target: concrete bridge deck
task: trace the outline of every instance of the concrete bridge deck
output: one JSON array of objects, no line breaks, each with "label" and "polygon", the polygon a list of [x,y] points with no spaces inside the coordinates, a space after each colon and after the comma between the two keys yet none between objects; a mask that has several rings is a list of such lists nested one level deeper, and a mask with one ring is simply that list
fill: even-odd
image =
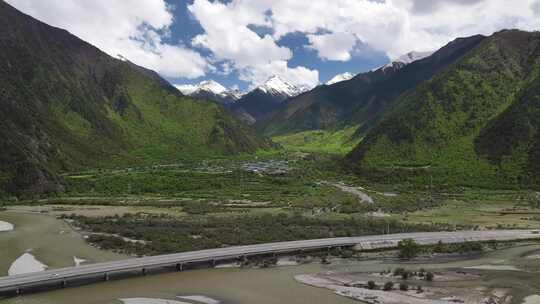
[{"label": "concrete bridge deck", "polygon": [[137,258],[108,262],[84,265],[77,267],[70,267],[4,277],[0,277],[0,295],[14,295],[46,285],[50,288],[57,288],[70,286],[72,282],[84,280],[91,279],[108,280],[110,274],[135,271],[145,274],[148,270],[166,267],[172,267],[177,270],[182,270],[183,266],[195,263],[219,263],[219,261],[229,260],[252,256],[272,254],[281,254],[340,247],[354,247],[358,250],[370,250],[396,247],[399,241],[405,239],[413,239],[418,243],[424,245],[435,244],[440,241],[444,243],[458,243],[470,241],[503,241],[533,239],[540,239],[540,234],[534,230],[493,230],[487,231],[432,232],[418,233],[409,233],[336,238],[293,241],[230,247]]}]

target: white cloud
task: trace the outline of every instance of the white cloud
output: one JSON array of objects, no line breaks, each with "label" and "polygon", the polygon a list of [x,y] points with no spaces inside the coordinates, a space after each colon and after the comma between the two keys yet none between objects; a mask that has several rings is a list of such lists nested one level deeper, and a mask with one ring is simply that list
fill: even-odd
[{"label": "white cloud", "polygon": [[[314,49],[321,59],[347,61],[353,56],[369,56],[368,52],[381,51],[393,59],[412,50],[424,51],[437,49],[455,38],[479,34],[487,35],[504,28],[517,28],[527,30],[540,30],[540,0],[331,0],[234,0],[226,1],[196,0],[187,7],[194,19],[200,23],[205,33],[193,37],[191,43],[194,47],[166,44],[164,39],[174,19],[164,0],[140,0],[136,2],[120,0],[7,0],[15,7],[50,24],[64,28],[113,55],[120,54],[136,63],[156,70],[165,76],[197,78],[209,71],[224,74],[235,72],[252,85],[256,85],[274,73],[294,83],[318,84],[318,71],[304,67],[291,68],[287,63],[293,56],[293,51],[277,42],[288,33],[304,33],[308,38],[308,47]],[[267,29],[270,34],[260,35],[251,30],[258,27]],[[210,50],[210,56],[206,58],[201,57],[200,49]]]},{"label": "white cloud", "polygon": [[531,8],[533,11],[535,15],[540,15],[540,0],[538,0],[534,1],[531,5]]},{"label": "white cloud", "polygon": [[310,43],[310,47],[318,51],[319,58],[338,61],[346,61],[350,60],[351,56],[351,52],[357,41],[356,37],[349,33],[332,33],[328,34],[324,34],[316,35],[312,34],[308,35],[308,38]]},{"label": "white cloud", "polygon": [[[277,45],[275,40],[271,35],[260,36],[248,27],[252,25],[263,26],[271,26],[269,18],[265,13],[271,1],[236,1],[226,4],[217,1],[213,2],[206,0],[196,0],[188,8],[196,20],[198,20],[205,32],[193,38],[192,44],[211,51],[215,60],[226,61],[222,66],[225,73],[237,69],[240,75],[240,79],[249,83],[252,87],[263,82],[272,75],[278,75],[294,83],[307,84],[318,83],[318,72],[302,67],[292,69],[287,66],[287,62],[292,56],[291,50],[286,47]],[[303,80],[301,76],[306,76]]]},{"label": "white cloud", "polygon": [[[413,50],[420,51],[433,50],[458,37],[480,34],[490,34],[503,28],[540,29],[540,23],[532,12],[538,5],[533,5],[534,0],[522,0],[518,1],[498,0],[389,0],[382,1],[364,0],[271,0],[233,0],[227,4],[202,0],[196,0],[195,4],[202,10],[214,11],[213,15],[200,13],[194,14],[206,30],[211,26],[217,32],[205,34],[203,44],[232,60],[239,59],[229,53],[244,45],[250,45],[255,50],[265,49],[267,53],[258,53],[261,61],[268,60],[287,60],[285,53],[277,55],[275,42],[286,34],[296,32],[306,33],[310,39],[310,46],[318,51],[321,58],[346,60],[351,53],[346,47],[350,41],[343,41],[343,45],[334,45],[334,49],[324,40],[325,36],[319,37],[321,32],[345,37],[349,34],[356,36],[360,41],[373,49],[385,52],[393,58]],[[249,38],[256,35],[246,27],[250,24],[269,26],[274,30],[273,41],[265,36],[265,41]],[[260,62],[250,52],[248,65]],[[234,19],[229,24],[220,19]],[[217,41],[225,37],[224,41]],[[226,31],[237,32],[232,34]]]},{"label": "white cloud", "polygon": [[187,8],[200,23],[206,33],[196,36],[193,40],[193,44],[211,50],[217,59],[228,60],[232,60],[237,68],[242,68],[258,64],[270,62],[276,60],[287,60],[291,58],[292,54],[288,48],[278,46],[270,35],[261,37],[247,27],[251,24],[260,25],[267,25],[268,21],[261,6],[252,5],[258,1],[238,1],[227,4],[224,4],[217,1],[213,2],[206,0],[195,0],[193,4]]},{"label": "white cloud", "polygon": [[452,5],[461,5],[466,6],[475,4],[486,0],[412,0],[411,3],[412,7],[411,8],[413,13],[418,13],[422,14],[431,13],[445,6]]},{"label": "white cloud", "polygon": [[38,1],[30,0],[8,0],[6,1],[18,9],[40,20],[52,25],[66,29],[80,38],[89,42],[113,56],[121,55],[135,63],[153,69],[166,76],[195,78],[204,75],[206,70],[211,68],[204,58],[194,51],[182,46],[168,44],[164,43],[158,31],[166,32],[174,20],[164,0],[144,0],[135,2],[118,0],[95,0],[89,1],[67,0],[42,0]]}]

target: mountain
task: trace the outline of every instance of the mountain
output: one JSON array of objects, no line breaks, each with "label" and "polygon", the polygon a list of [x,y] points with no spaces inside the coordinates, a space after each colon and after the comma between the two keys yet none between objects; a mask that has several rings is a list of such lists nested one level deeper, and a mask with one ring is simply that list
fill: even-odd
[{"label": "mountain", "polygon": [[419,52],[415,51],[411,51],[411,52],[405,54],[397,58],[390,63],[384,66],[385,67],[392,66],[392,63],[401,63],[406,65],[422,59],[430,56],[435,52],[431,51]]},{"label": "mountain", "polygon": [[354,74],[347,72],[344,73],[336,75],[331,79],[324,84],[329,85],[344,81],[349,80],[354,77]]},{"label": "mountain", "polygon": [[226,105],[231,104],[235,102],[241,98],[241,93],[237,90],[230,90],[226,88],[217,82],[213,80],[207,80],[203,81],[196,85],[176,85],[176,88],[180,90],[184,94],[188,96],[200,99],[204,99],[214,101],[218,103]]},{"label": "mountain", "polygon": [[540,126],[540,33],[511,30],[504,30],[484,39],[448,68],[440,71],[435,76],[415,87],[396,101],[393,109],[387,113],[377,126],[370,130],[363,140],[347,157],[346,163],[362,176],[378,180],[391,180],[408,181],[425,185],[431,183],[442,186],[470,186],[499,188],[531,187],[540,188],[540,135],[538,131]]},{"label": "mountain", "polygon": [[439,72],[450,65],[475,46],[485,37],[474,36],[469,38],[457,39],[432,55],[419,60],[414,60],[427,54],[414,53],[401,57],[403,61],[396,61],[372,71],[361,73],[348,80],[329,85],[319,86],[310,91],[290,99],[271,116],[267,119],[257,123],[257,128],[266,135],[273,136],[283,136],[316,131],[333,132],[348,129],[348,138],[339,137],[345,142],[359,140],[371,127],[377,123],[383,113],[387,111],[398,97]]},{"label": "mountain", "polygon": [[296,86],[287,82],[278,76],[272,76],[264,83],[240,98],[231,108],[233,112],[243,120],[249,123],[253,123],[266,117],[280,106],[287,99],[298,95],[310,89],[306,87]]},{"label": "mountain", "polygon": [[62,191],[63,185],[59,172],[92,167],[119,166],[194,157],[201,155],[219,155],[255,151],[261,148],[269,147],[271,143],[259,137],[215,103],[202,102],[186,97],[156,73],[127,61],[113,58],[64,30],[52,27],[23,14],[4,2],[0,1],[0,84],[0,174],[0,194],[35,194]]}]

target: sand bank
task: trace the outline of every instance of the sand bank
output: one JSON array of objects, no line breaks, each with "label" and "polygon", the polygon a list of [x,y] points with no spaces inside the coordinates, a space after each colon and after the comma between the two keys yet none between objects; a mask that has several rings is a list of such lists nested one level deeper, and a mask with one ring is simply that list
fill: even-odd
[{"label": "sand bank", "polygon": [[28,273],[43,271],[48,267],[36,259],[31,253],[25,253],[13,262],[8,271],[8,275],[14,275]]},{"label": "sand bank", "polygon": [[193,304],[191,303],[178,301],[165,299],[147,298],[122,298],[118,300],[125,304]]},{"label": "sand bank", "polygon": [[4,221],[0,221],[0,232],[11,231],[14,229],[14,225],[10,223]]},{"label": "sand bank", "polygon": [[183,300],[195,301],[195,302],[207,304],[219,304],[220,302],[221,301],[202,295],[190,295],[188,296],[179,296],[176,298]]},{"label": "sand bank", "polygon": [[74,266],[78,267],[79,266],[83,263],[87,261],[84,259],[79,258],[75,256],[73,257],[74,265]]}]

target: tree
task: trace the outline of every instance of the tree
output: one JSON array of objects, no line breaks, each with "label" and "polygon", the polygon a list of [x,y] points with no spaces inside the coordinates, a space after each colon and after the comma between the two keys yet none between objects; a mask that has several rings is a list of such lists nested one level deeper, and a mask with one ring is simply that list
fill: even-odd
[{"label": "tree", "polygon": [[426,280],[431,282],[431,280],[432,282],[434,278],[434,274],[432,272],[428,272],[426,275]]},{"label": "tree", "polygon": [[411,259],[417,256],[420,252],[420,246],[412,239],[404,239],[404,240],[398,242],[399,257],[405,259]]},{"label": "tree", "polygon": [[394,283],[390,281],[388,282],[386,282],[383,287],[384,292],[385,291],[389,291],[393,289]]},{"label": "tree", "polygon": [[409,287],[408,285],[404,283],[400,283],[399,288],[401,291],[406,291],[410,288]]},{"label": "tree", "polygon": [[407,280],[410,276],[410,272],[408,271],[407,271],[403,273],[402,272],[401,276],[403,280]]},{"label": "tree", "polygon": [[367,286],[368,289],[372,290],[377,289],[377,286],[375,282],[373,281],[368,281]]}]

